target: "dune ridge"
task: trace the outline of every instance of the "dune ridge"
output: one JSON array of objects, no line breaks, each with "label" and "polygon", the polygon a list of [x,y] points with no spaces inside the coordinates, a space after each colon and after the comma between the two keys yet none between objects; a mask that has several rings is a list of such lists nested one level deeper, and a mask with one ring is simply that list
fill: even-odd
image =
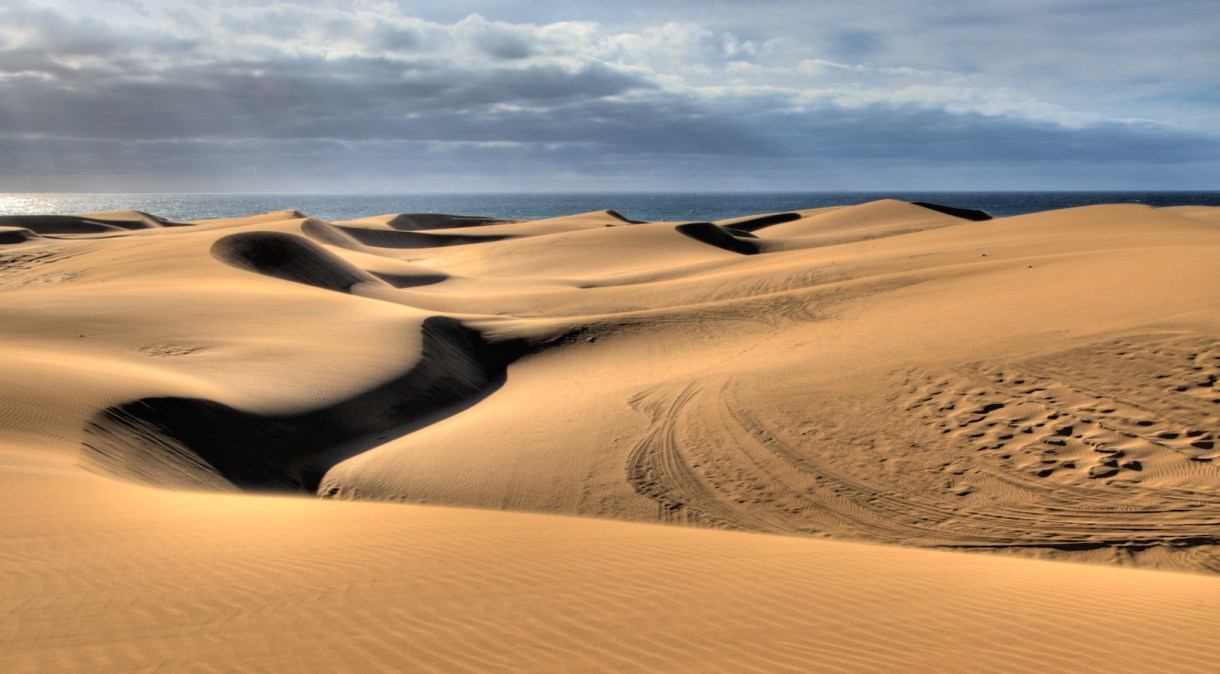
[{"label": "dune ridge", "polygon": [[[1133,672],[1155,664],[1205,671],[1220,645],[1205,629],[1220,597],[1220,313],[1220,209],[1095,206],[996,219],[967,208],[889,201],[700,222],[641,222],[609,209],[538,221],[406,213],[330,223],[293,210],[180,224],[138,212],[0,218],[0,336],[7,344],[0,389],[0,507],[22,515],[5,523],[0,569],[33,584],[12,583],[4,663],[45,669],[58,651],[69,669],[172,667],[209,655],[203,642],[185,645],[148,620],[167,611],[225,651],[211,654],[214,667],[514,669],[668,668],[739,670],[888,668],[1018,670],[1127,657]],[[135,562],[105,565],[123,553],[157,567],[157,602],[107,626],[108,605],[133,601]],[[247,623],[250,608],[288,607],[275,625],[313,635],[316,643],[294,654]],[[671,629],[682,638],[631,645],[640,623],[657,632],[682,604],[700,608]],[[90,608],[61,635],[32,615],[70,616],[67,594],[84,592]],[[210,547],[247,558],[204,570],[198,552]],[[321,630],[331,621],[364,635],[353,644]],[[190,577],[214,578],[214,588],[174,593]],[[520,600],[545,616],[512,626]],[[782,646],[758,647],[749,636],[776,632]],[[240,491],[309,494],[332,501],[248,494]],[[419,583],[392,573],[401,564],[421,571]],[[1028,620],[1055,621],[1057,633],[1036,632]],[[624,586],[594,587],[593,577],[618,576]],[[497,568],[518,579],[496,592]],[[716,594],[740,585],[749,602]],[[1170,657],[1157,647],[1167,639],[1182,647]],[[943,631],[914,629],[928,615]],[[648,619],[639,592],[660,608]],[[288,591],[300,576],[316,589]],[[181,548],[157,553],[163,537]],[[977,628],[979,639],[948,639]]]},{"label": "dune ridge", "polygon": [[376,443],[373,436],[408,433],[442,414],[449,414],[482,398],[502,382],[507,364],[519,355],[517,344],[489,344],[476,332],[449,318],[435,316],[420,323],[421,348],[416,364],[402,375],[333,406],[293,415],[263,415],[238,410],[210,400],[178,398],[148,398],[104,410],[86,426],[82,441],[82,464],[95,471],[165,486],[226,489],[231,486],[249,490],[289,490],[316,493],[322,475],[334,464]]}]

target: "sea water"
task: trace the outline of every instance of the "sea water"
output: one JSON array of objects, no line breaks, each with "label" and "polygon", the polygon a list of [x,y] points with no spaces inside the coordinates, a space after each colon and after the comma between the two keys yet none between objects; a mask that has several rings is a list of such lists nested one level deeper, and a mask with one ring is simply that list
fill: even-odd
[{"label": "sea water", "polygon": [[343,220],[390,213],[440,213],[491,216],[510,219],[538,219],[612,208],[632,220],[711,221],[746,215],[863,203],[880,199],[929,202],[962,208],[980,209],[998,217],[1104,203],[1134,203],[1155,206],[1196,205],[1220,206],[1220,191],[1192,192],[1127,192],[834,192],[728,193],[545,193],[341,194],[296,193],[254,194],[60,193],[0,193],[0,215],[83,213],[132,209],[178,221],[241,216],[290,208],[326,220]]}]

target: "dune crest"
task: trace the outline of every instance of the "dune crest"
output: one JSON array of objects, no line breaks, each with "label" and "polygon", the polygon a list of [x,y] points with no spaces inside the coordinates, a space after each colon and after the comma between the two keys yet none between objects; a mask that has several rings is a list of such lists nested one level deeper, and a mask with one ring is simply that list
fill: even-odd
[{"label": "dune crest", "polygon": [[239,410],[211,400],[179,398],[148,398],[104,410],[87,425],[82,441],[84,466],[96,471],[163,486],[225,489],[317,491],[320,478],[331,465],[376,443],[375,436],[393,433],[401,435],[429,422],[437,414],[447,414],[484,396],[502,380],[505,367],[517,355],[512,344],[488,345],[477,333],[448,317],[429,317],[420,324],[420,353],[412,369],[377,387],[335,405],[293,415],[266,415]]}]

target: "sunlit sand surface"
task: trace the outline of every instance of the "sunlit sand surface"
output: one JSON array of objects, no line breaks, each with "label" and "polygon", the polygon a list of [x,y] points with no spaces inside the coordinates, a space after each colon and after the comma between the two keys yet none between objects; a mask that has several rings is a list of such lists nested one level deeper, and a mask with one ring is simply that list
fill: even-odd
[{"label": "sunlit sand surface", "polygon": [[707,671],[1012,670],[1210,671],[1220,654],[1220,383],[1220,208],[1097,206],[994,219],[975,211],[883,201],[706,223],[640,222],[610,210],[537,221],[409,214],[330,223],[293,211],[183,224],[136,212],[0,218],[0,511],[1,668],[6,671],[291,670],[325,671],[670,670]]}]

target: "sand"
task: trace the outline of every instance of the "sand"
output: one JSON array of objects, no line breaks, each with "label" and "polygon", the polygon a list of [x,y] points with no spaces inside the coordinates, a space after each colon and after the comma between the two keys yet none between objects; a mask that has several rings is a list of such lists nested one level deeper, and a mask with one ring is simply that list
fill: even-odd
[{"label": "sand", "polygon": [[361,671],[617,670],[758,671],[1148,669],[1211,671],[1220,648],[1220,447],[1220,208],[1097,206],[1002,218],[928,205],[884,201],[704,223],[639,222],[609,210],[533,222],[405,213],[330,223],[293,211],[183,224],[136,212],[0,218],[0,513],[0,594],[5,600],[0,667],[6,671],[262,670]]}]

